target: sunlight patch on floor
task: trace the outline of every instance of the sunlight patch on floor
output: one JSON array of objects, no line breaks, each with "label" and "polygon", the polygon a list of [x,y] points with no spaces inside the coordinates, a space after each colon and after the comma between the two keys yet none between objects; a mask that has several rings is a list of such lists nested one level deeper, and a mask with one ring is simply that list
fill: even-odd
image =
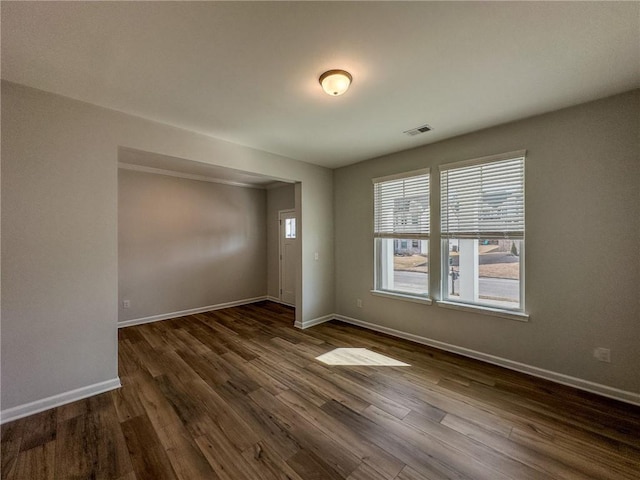
[{"label": "sunlight patch on floor", "polygon": [[360,366],[410,366],[409,364],[402,362],[378,353],[369,350],[365,348],[337,348],[333,350],[317,357],[315,359],[326,364],[331,365]]}]

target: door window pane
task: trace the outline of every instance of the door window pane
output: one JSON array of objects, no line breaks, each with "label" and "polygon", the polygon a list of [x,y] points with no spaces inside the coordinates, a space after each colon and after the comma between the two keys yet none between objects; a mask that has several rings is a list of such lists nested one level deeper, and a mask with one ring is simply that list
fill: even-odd
[{"label": "door window pane", "polygon": [[295,239],[296,237],[296,219],[294,218],[289,218],[285,219],[285,238],[290,239]]}]

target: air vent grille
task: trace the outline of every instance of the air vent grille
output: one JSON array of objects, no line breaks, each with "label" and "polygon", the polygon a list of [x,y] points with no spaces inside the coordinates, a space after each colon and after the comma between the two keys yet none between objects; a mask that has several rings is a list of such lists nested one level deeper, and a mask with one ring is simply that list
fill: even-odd
[{"label": "air vent grille", "polygon": [[414,136],[423,133],[427,132],[432,130],[432,127],[426,124],[421,126],[402,132],[410,136]]}]

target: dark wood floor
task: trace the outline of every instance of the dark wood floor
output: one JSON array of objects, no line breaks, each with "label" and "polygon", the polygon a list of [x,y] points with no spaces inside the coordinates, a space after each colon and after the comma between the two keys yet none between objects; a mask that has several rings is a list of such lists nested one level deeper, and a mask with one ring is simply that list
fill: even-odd
[{"label": "dark wood floor", "polygon": [[[332,321],[302,332],[292,327],[293,310],[267,302],[124,329],[119,334],[120,376],[123,388],[4,425],[2,429],[2,479],[178,479],[345,479],[490,479],[640,479],[640,409],[465,358]],[[411,365],[407,367],[375,366],[327,366],[314,358],[338,347],[363,347]]]}]

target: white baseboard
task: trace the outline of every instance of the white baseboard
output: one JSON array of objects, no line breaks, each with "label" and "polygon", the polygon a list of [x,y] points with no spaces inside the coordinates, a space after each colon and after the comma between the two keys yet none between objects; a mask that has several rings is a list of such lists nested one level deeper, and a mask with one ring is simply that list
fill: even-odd
[{"label": "white baseboard", "polygon": [[342,315],[335,314],[331,317],[340,321],[408,340],[482,361],[551,381],[635,405],[640,406],[640,393],[623,390],[540,368],[458,346],[420,336],[371,323]]},{"label": "white baseboard", "polygon": [[121,328],[175,318],[205,312],[239,306],[259,302],[270,298],[266,296],[252,298],[201,307],[151,316],[147,317],[122,321],[118,323],[118,328]]},{"label": "white baseboard", "polygon": [[281,298],[271,296],[267,296],[266,299],[267,300],[272,302],[281,304],[287,306],[296,308],[295,307],[295,305],[284,302],[280,299]]},{"label": "white baseboard", "polygon": [[331,314],[313,319],[307,321],[301,322],[296,321],[294,325],[297,328],[301,329],[305,329],[335,319],[337,315]]},{"label": "white baseboard", "polygon": [[116,378],[66,392],[14,407],[0,411],[0,424],[2,424],[44,411],[53,408],[112,390],[119,388],[121,385],[120,380],[117,376]]}]

